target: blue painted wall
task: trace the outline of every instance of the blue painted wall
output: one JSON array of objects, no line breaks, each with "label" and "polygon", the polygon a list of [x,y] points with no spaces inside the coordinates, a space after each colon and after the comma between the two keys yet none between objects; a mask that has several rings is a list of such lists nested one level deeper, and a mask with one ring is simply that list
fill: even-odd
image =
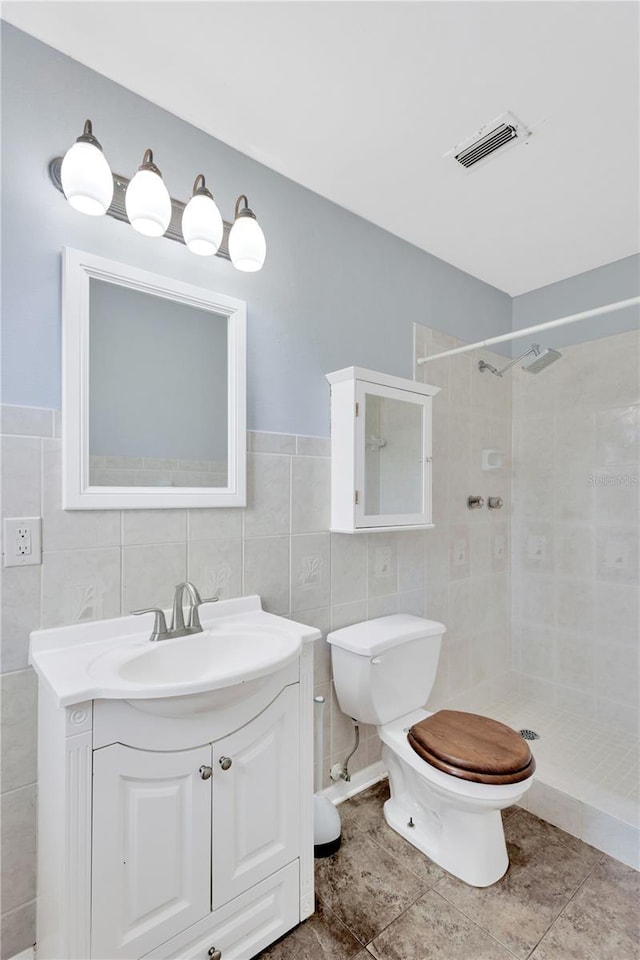
[{"label": "blue painted wall", "polygon": [[[248,305],[248,422],[252,429],[329,435],[329,412],[325,373],[354,363],[400,376],[412,376],[412,322],[417,321],[472,341],[506,332],[511,327],[511,301],[509,296],[405,242],[307,190],[11,26],[2,23],[2,223],[3,403],[60,407],[60,253],[63,246],[76,247],[244,299]],[[131,176],[150,145],[172,196],[188,198],[196,173],[204,172],[226,219],[230,219],[237,194],[246,192],[268,238],[266,267],[259,274],[241,274],[221,258],[197,258],[176,242],[139,236],[128,226],[107,218],[90,218],[74,212],[48,181],[47,164],[53,156],[62,155],[81,131],[85,117],[90,117],[113,170]]]},{"label": "blue painted wall", "polygon": [[[640,295],[640,256],[632,256],[513,298],[513,329],[520,329]],[[560,347],[621,333],[640,325],[640,308],[636,306],[611,314],[603,314],[596,318],[582,321],[535,335],[533,340],[547,346]],[[530,341],[524,338],[512,341],[512,355],[516,356],[523,353]]]}]

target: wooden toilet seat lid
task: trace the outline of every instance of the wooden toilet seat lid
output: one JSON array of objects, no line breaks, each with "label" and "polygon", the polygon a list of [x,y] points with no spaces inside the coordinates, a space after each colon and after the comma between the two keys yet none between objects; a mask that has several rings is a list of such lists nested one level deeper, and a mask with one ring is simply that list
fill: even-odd
[{"label": "wooden toilet seat lid", "polygon": [[425,761],[440,770],[471,781],[497,784],[518,782],[531,776],[535,769],[535,761],[526,741],[513,729],[488,717],[459,711],[441,710],[413,726],[408,733],[409,744]]}]

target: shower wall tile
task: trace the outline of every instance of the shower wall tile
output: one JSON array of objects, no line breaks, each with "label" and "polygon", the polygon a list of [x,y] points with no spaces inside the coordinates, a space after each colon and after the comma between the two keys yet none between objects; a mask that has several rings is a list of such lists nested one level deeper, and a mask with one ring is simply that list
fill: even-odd
[{"label": "shower wall tile", "polygon": [[[639,579],[640,485],[640,332],[636,330],[562,349],[562,360],[535,378],[516,368],[513,372],[513,432],[514,443],[512,540],[513,661],[520,671],[520,693],[564,705],[563,709],[636,734],[640,724],[638,708]],[[551,643],[556,675],[541,676],[541,664],[549,664]],[[544,537],[551,549],[536,559],[537,536]]]}]

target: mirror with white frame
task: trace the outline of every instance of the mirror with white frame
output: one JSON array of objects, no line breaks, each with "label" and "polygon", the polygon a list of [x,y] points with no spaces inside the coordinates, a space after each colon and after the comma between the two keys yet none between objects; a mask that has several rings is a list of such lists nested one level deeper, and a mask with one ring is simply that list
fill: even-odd
[{"label": "mirror with white frame", "polygon": [[67,248],[63,258],[63,508],[68,509],[109,509],[238,506],[246,505],[246,303],[225,295]]}]

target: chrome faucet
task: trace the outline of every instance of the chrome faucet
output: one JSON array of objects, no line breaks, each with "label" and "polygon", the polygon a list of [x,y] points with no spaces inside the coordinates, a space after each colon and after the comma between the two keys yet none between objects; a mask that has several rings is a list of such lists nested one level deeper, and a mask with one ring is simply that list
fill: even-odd
[{"label": "chrome faucet", "polygon": [[[202,599],[195,585],[189,580],[176,585],[174,596],[171,627],[167,628],[166,619],[164,611],[158,608],[148,608],[132,611],[135,616],[153,612],[155,617],[153,629],[149,639],[153,642],[173,638],[183,637],[204,631],[199,616],[199,609],[202,604],[218,601],[218,597]],[[185,624],[183,604],[185,592],[188,596],[190,601],[186,625]]]}]

